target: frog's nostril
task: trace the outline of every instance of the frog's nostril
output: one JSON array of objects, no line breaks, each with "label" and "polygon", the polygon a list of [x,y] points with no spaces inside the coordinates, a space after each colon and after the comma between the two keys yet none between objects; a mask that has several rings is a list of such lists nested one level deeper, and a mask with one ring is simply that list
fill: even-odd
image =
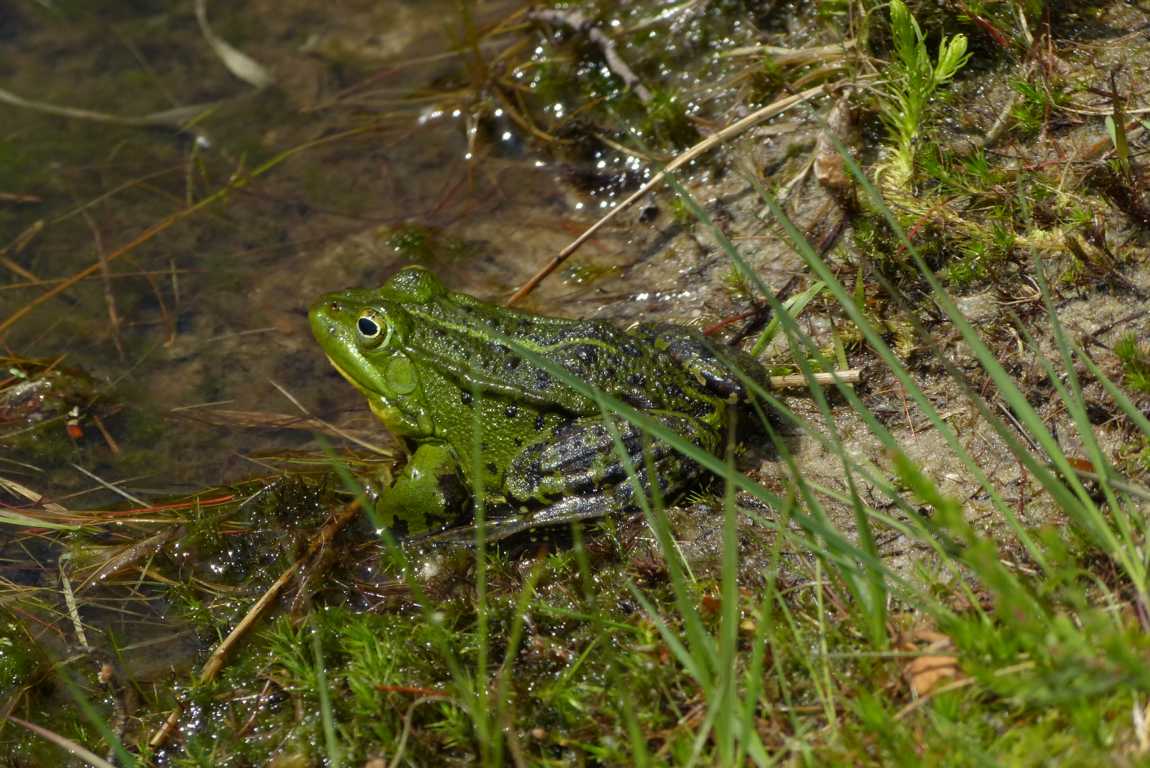
[{"label": "frog's nostril", "polygon": [[329,304],[329,311],[333,313],[338,313],[341,309],[341,305],[336,301],[331,301]]}]

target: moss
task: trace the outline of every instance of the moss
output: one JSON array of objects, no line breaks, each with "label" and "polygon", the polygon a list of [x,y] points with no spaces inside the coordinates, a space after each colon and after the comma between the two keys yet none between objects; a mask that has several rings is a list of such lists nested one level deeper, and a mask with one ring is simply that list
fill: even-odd
[{"label": "moss", "polygon": [[567,283],[579,285],[588,285],[609,276],[617,275],[621,270],[619,266],[598,264],[586,259],[575,259],[567,261],[563,269],[563,278]]},{"label": "moss", "polygon": [[1130,333],[1121,337],[1114,347],[1114,352],[1121,364],[1124,384],[1135,392],[1145,395],[1150,394],[1150,346],[1140,340],[1136,334]]},{"label": "moss", "polygon": [[40,669],[40,658],[35,644],[25,631],[23,626],[10,617],[6,611],[0,610],[0,700],[5,700],[18,689],[28,684]]},{"label": "moss", "polygon": [[412,222],[397,227],[381,230],[379,234],[387,244],[403,261],[430,264],[441,260],[449,262],[471,258],[479,252],[481,244],[450,236],[441,230]]}]

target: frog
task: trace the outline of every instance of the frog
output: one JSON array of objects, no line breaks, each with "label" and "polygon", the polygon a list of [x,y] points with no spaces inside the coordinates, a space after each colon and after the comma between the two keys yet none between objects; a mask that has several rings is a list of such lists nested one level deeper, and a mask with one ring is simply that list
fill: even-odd
[{"label": "frog", "polygon": [[[482,502],[488,539],[498,540],[526,530],[600,518],[641,508],[638,493],[671,501],[700,478],[703,468],[662,441],[650,436],[592,396],[596,390],[629,406],[699,449],[715,456],[724,447],[733,415],[751,402],[747,381],[766,385],[767,371],[750,353],[715,342],[696,329],[669,323],[644,322],[626,330],[607,320],[560,318],[503,307],[448,288],[432,271],[418,265],[401,269],[377,289],[347,289],[320,297],[308,310],[312,333],[336,371],[365,396],[371,410],[411,451],[404,469],[378,496],[377,510],[386,525],[411,533],[442,531],[466,519]],[[587,386],[575,387],[554,372],[560,369]]]}]

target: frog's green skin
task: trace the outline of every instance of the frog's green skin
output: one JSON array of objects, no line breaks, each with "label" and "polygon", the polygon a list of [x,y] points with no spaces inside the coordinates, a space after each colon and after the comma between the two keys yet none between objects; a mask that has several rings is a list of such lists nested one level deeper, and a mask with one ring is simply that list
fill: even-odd
[{"label": "frog's green skin", "polygon": [[[309,312],[313,333],[336,368],[367,397],[370,407],[389,429],[416,446],[404,474],[381,496],[381,510],[404,521],[410,529],[436,528],[459,519],[457,489],[462,481],[484,499],[493,538],[535,526],[601,516],[634,507],[634,488],[616,451],[605,417],[595,403],[512,350],[503,340],[511,339],[591,385],[641,411],[704,450],[715,453],[722,443],[732,408],[746,398],[735,368],[762,382],[766,372],[748,355],[713,344],[700,333],[676,326],[646,324],[626,332],[606,322],[552,318],[502,308],[447,289],[427,269],[412,267],[400,271],[378,290],[352,290],[325,295]],[[650,440],[623,419],[610,416],[642,480],[645,493],[651,490],[642,449],[646,443],[664,499],[680,491],[700,472],[698,466],[659,441]],[[474,428],[479,427],[479,462],[474,461]]]}]

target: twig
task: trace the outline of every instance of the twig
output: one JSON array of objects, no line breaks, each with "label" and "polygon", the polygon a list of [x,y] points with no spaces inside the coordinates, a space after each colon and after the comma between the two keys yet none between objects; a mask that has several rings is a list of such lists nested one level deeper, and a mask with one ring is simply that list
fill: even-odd
[{"label": "twig", "polygon": [[111,453],[118,456],[122,452],[117,442],[113,437],[107,428],[100,416],[96,414],[90,414],[90,418],[105,441]]},{"label": "twig", "polygon": [[8,257],[18,255],[44,228],[44,220],[38,220],[28,227],[9,244],[0,250],[0,264],[26,280],[38,284],[41,280],[32,272]]},{"label": "twig", "polygon": [[[1139,486],[1120,478],[1108,475],[1105,480],[1110,485],[1117,490],[1139,498],[1144,501],[1150,501],[1150,489]],[[1069,466],[1079,478],[1096,482],[1104,479],[1097,472],[1076,466],[1072,461]],[[1048,467],[1053,468],[1053,463]]]},{"label": "twig", "polygon": [[181,129],[201,113],[218,105],[219,101],[170,109],[141,116],[123,116],[55,105],[23,98],[0,88],[0,103],[52,115],[101,123],[137,127],[167,127]]},{"label": "twig", "polygon": [[[815,383],[821,386],[828,386],[837,382],[849,384],[857,383],[860,379],[861,369],[848,369],[844,370],[831,372],[815,373],[812,377]],[[793,375],[773,376],[769,377],[769,383],[772,389],[787,389],[803,387],[807,385],[807,378],[802,374],[791,374]]]},{"label": "twig", "polygon": [[623,81],[626,86],[633,91],[643,104],[648,104],[652,98],[651,94],[631,68],[619,54],[615,42],[596,25],[577,10],[539,9],[528,13],[528,19],[568,27],[579,33],[586,34],[591,41],[600,48],[608,68]]},{"label": "twig", "polygon": [[223,666],[226,656],[238,641],[255,622],[263,611],[275,600],[297,571],[310,562],[358,512],[360,508],[359,499],[350,503],[320,531],[318,537],[311,542],[306,552],[283,572],[280,576],[252,607],[241,621],[215,649],[202,669],[199,680],[201,684],[211,682]]},{"label": "twig", "polygon": [[8,193],[0,192],[0,204],[15,205],[31,205],[38,204],[43,202],[43,198],[34,195],[17,193]]},{"label": "twig", "polygon": [[143,501],[112,483],[101,478],[88,470],[77,464],[71,462],[71,466],[78,471],[107,489],[121,496],[125,499],[141,507],[148,507],[147,502]]},{"label": "twig", "polygon": [[66,751],[96,768],[116,768],[116,766],[75,742],[57,733],[25,720],[9,714],[4,718],[55,744]]},{"label": "twig", "polygon": [[840,43],[799,49],[767,45],[757,45],[735,48],[718,54],[719,58],[735,57],[751,55],[769,57],[772,64],[781,66],[804,65],[816,62],[823,63],[846,57],[856,46],[855,39],[848,39]]},{"label": "twig", "polygon": [[106,252],[101,231],[87,209],[81,209],[81,216],[87,224],[91,232],[96,250],[105,301],[113,342],[121,361],[125,360],[125,352],[122,341],[120,329],[121,324],[110,276],[111,272],[106,259]]},{"label": "twig", "polygon": [[511,306],[526,296],[601,228],[619,213],[629,207],[657,186],[671,173],[715,147],[759,123],[777,115],[792,107],[810,100],[835,86],[819,85],[776,101],[731,124],[701,141],[672,160],[646,183],[593,224],[520,287],[504,304]]},{"label": "twig", "polygon": [[150,558],[154,555],[173,538],[181,532],[181,526],[169,525],[159,532],[122,550],[119,554],[106,561],[77,587],[77,591],[82,592],[112,575],[126,568],[141,559]]},{"label": "twig", "polygon": [[[305,553],[289,566],[251,607],[244,617],[216,647],[201,670],[199,677],[199,685],[211,682],[223,667],[228,654],[239,641],[259,619],[263,613],[279,596],[298,571],[313,560],[331,541],[334,537],[359,511],[360,503],[358,499],[348,504],[326,525],[309,545]],[[182,704],[173,709],[164,723],[149,740],[149,746],[154,749],[164,745],[178,726],[183,709]]]},{"label": "twig", "polygon": [[396,746],[396,751],[392,759],[388,765],[391,768],[398,768],[406,748],[406,744],[412,730],[414,709],[423,704],[442,700],[441,696],[426,696],[417,699],[412,702],[406,711],[403,721],[403,729],[399,740]]},{"label": "twig", "polygon": [[394,453],[361,439],[350,433],[335,426],[335,425],[313,416],[294,395],[276,381],[269,379],[269,383],[275,388],[311,421],[321,425],[324,429],[374,453],[390,457]]}]

